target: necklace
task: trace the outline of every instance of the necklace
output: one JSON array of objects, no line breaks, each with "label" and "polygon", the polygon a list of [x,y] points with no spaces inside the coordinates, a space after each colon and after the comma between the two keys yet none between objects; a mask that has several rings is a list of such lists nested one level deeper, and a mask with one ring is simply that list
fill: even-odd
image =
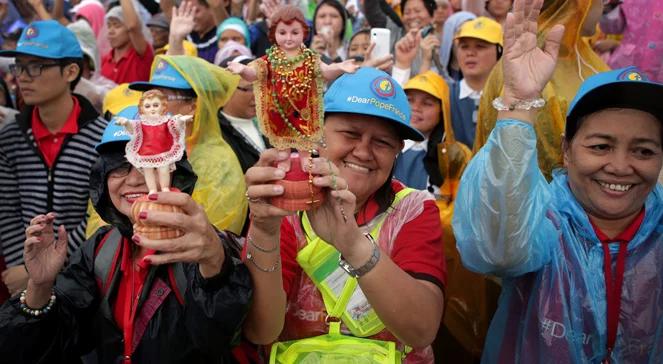
[{"label": "necklace", "polygon": [[[271,77],[272,89],[272,99],[280,116],[289,129],[299,136],[305,139],[309,139],[309,136],[297,129],[288,119],[278,98],[277,89],[277,82],[281,82],[292,96],[298,98],[310,91],[315,71],[315,52],[302,46],[298,55],[289,59],[284,51],[277,46],[272,46],[266,50],[267,57],[275,77]],[[303,62],[304,68],[301,72],[297,72],[298,65]],[[299,116],[306,120],[303,114]]]}]

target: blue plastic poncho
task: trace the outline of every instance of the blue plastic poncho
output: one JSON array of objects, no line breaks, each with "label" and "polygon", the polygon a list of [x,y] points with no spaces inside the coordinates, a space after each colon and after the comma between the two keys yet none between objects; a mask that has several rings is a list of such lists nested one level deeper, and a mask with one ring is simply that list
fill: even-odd
[{"label": "blue plastic poncho", "polygon": [[[470,163],[462,179],[457,199],[453,226],[463,264],[471,270],[503,276],[503,289],[498,308],[490,327],[482,359],[483,363],[600,363],[607,355],[606,291],[605,287],[603,250],[586,214],[569,189],[566,173],[557,171],[549,186],[537,165],[536,138],[533,126],[522,122],[502,120],[498,122],[485,145]],[[663,363],[663,190],[659,184],[650,194],[645,203],[645,217],[637,233],[628,245],[616,343],[610,363]],[[619,244],[610,244],[614,267]]]}]

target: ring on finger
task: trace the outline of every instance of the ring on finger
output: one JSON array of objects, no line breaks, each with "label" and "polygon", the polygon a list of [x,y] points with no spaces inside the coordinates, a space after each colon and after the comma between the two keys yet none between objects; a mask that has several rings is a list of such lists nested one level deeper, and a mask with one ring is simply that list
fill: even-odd
[{"label": "ring on finger", "polygon": [[245,195],[246,199],[251,203],[259,203],[264,202],[264,200],[260,198],[251,198],[248,193],[248,190],[246,190]]}]

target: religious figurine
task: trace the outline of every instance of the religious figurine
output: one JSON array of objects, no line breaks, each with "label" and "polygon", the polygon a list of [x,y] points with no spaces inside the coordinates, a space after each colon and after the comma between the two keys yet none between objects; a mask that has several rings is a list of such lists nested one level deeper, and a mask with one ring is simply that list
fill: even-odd
[{"label": "religious figurine", "polygon": [[[292,5],[279,7],[270,19],[269,38],[273,45],[267,50],[266,55],[246,65],[232,61],[227,68],[232,72],[238,74],[245,80],[254,83],[254,89],[257,113],[262,133],[267,137],[273,146],[282,149],[292,148],[313,153],[323,145],[322,127],[324,115],[323,104],[323,90],[325,81],[332,81],[344,73],[353,73],[360,67],[351,60],[328,65],[322,62],[318,53],[305,47],[304,42],[310,30],[300,9]],[[272,204],[290,210],[306,210],[312,206],[319,205],[321,193],[312,185],[310,172],[305,178],[300,169],[285,176],[284,182],[286,190],[293,188],[288,181],[307,181],[310,194],[308,206],[302,202],[301,197],[292,197],[296,191],[286,191],[285,195],[299,200],[291,204],[280,204],[272,199]],[[299,155],[293,152],[292,163],[299,163]]]},{"label": "religious figurine", "polygon": [[189,115],[179,115],[171,116],[166,114],[168,100],[164,94],[157,90],[149,90],[143,94],[139,102],[139,120],[131,120],[121,117],[116,120],[117,124],[124,127],[132,137],[126,146],[126,159],[143,174],[144,174],[150,195],[159,191],[170,191],[170,173],[175,170],[175,163],[181,159],[185,150],[185,123],[192,120],[193,116]]},{"label": "religious figurine", "polygon": [[184,235],[181,230],[165,226],[148,224],[138,217],[140,211],[149,210],[176,212],[182,212],[180,207],[149,201],[149,195],[162,191],[171,191],[171,172],[175,170],[175,163],[183,157],[185,149],[185,124],[194,118],[190,115],[166,115],[168,99],[160,90],[150,90],[143,93],[139,102],[139,120],[132,120],[122,117],[117,117],[115,123],[124,127],[131,136],[125,150],[127,160],[139,171],[144,175],[146,184],[148,188],[148,196],[144,196],[135,201],[132,207],[132,213],[135,223],[133,232],[145,235],[151,239],[171,239]]}]

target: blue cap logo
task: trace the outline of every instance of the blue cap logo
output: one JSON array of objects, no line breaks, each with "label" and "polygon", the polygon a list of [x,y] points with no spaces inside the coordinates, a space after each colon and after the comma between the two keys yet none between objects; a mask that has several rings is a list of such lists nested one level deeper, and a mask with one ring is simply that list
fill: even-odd
[{"label": "blue cap logo", "polygon": [[160,60],[157,65],[156,67],[155,74],[163,72],[167,68],[167,64],[165,61],[161,60]]},{"label": "blue cap logo", "polygon": [[395,89],[390,78],[388,77],[378,77],[373,80],[371,86],[372,90],[378,97],[385,98],[393,97],[395,93]]},{"label": "blue cap logo", "polygon": [[631,81],[647,81],[648,79],[646,75],[642,74],[639,70],[632,68],[628,68],[617,77],[618,80]]},{"label": "blue cap logo", "polygon": [[37,28],[32,25],[31,25],[26,29],[25,34],[25,38],[28,39],[32,39],[38,36],[39,34],[39,32]]}]

